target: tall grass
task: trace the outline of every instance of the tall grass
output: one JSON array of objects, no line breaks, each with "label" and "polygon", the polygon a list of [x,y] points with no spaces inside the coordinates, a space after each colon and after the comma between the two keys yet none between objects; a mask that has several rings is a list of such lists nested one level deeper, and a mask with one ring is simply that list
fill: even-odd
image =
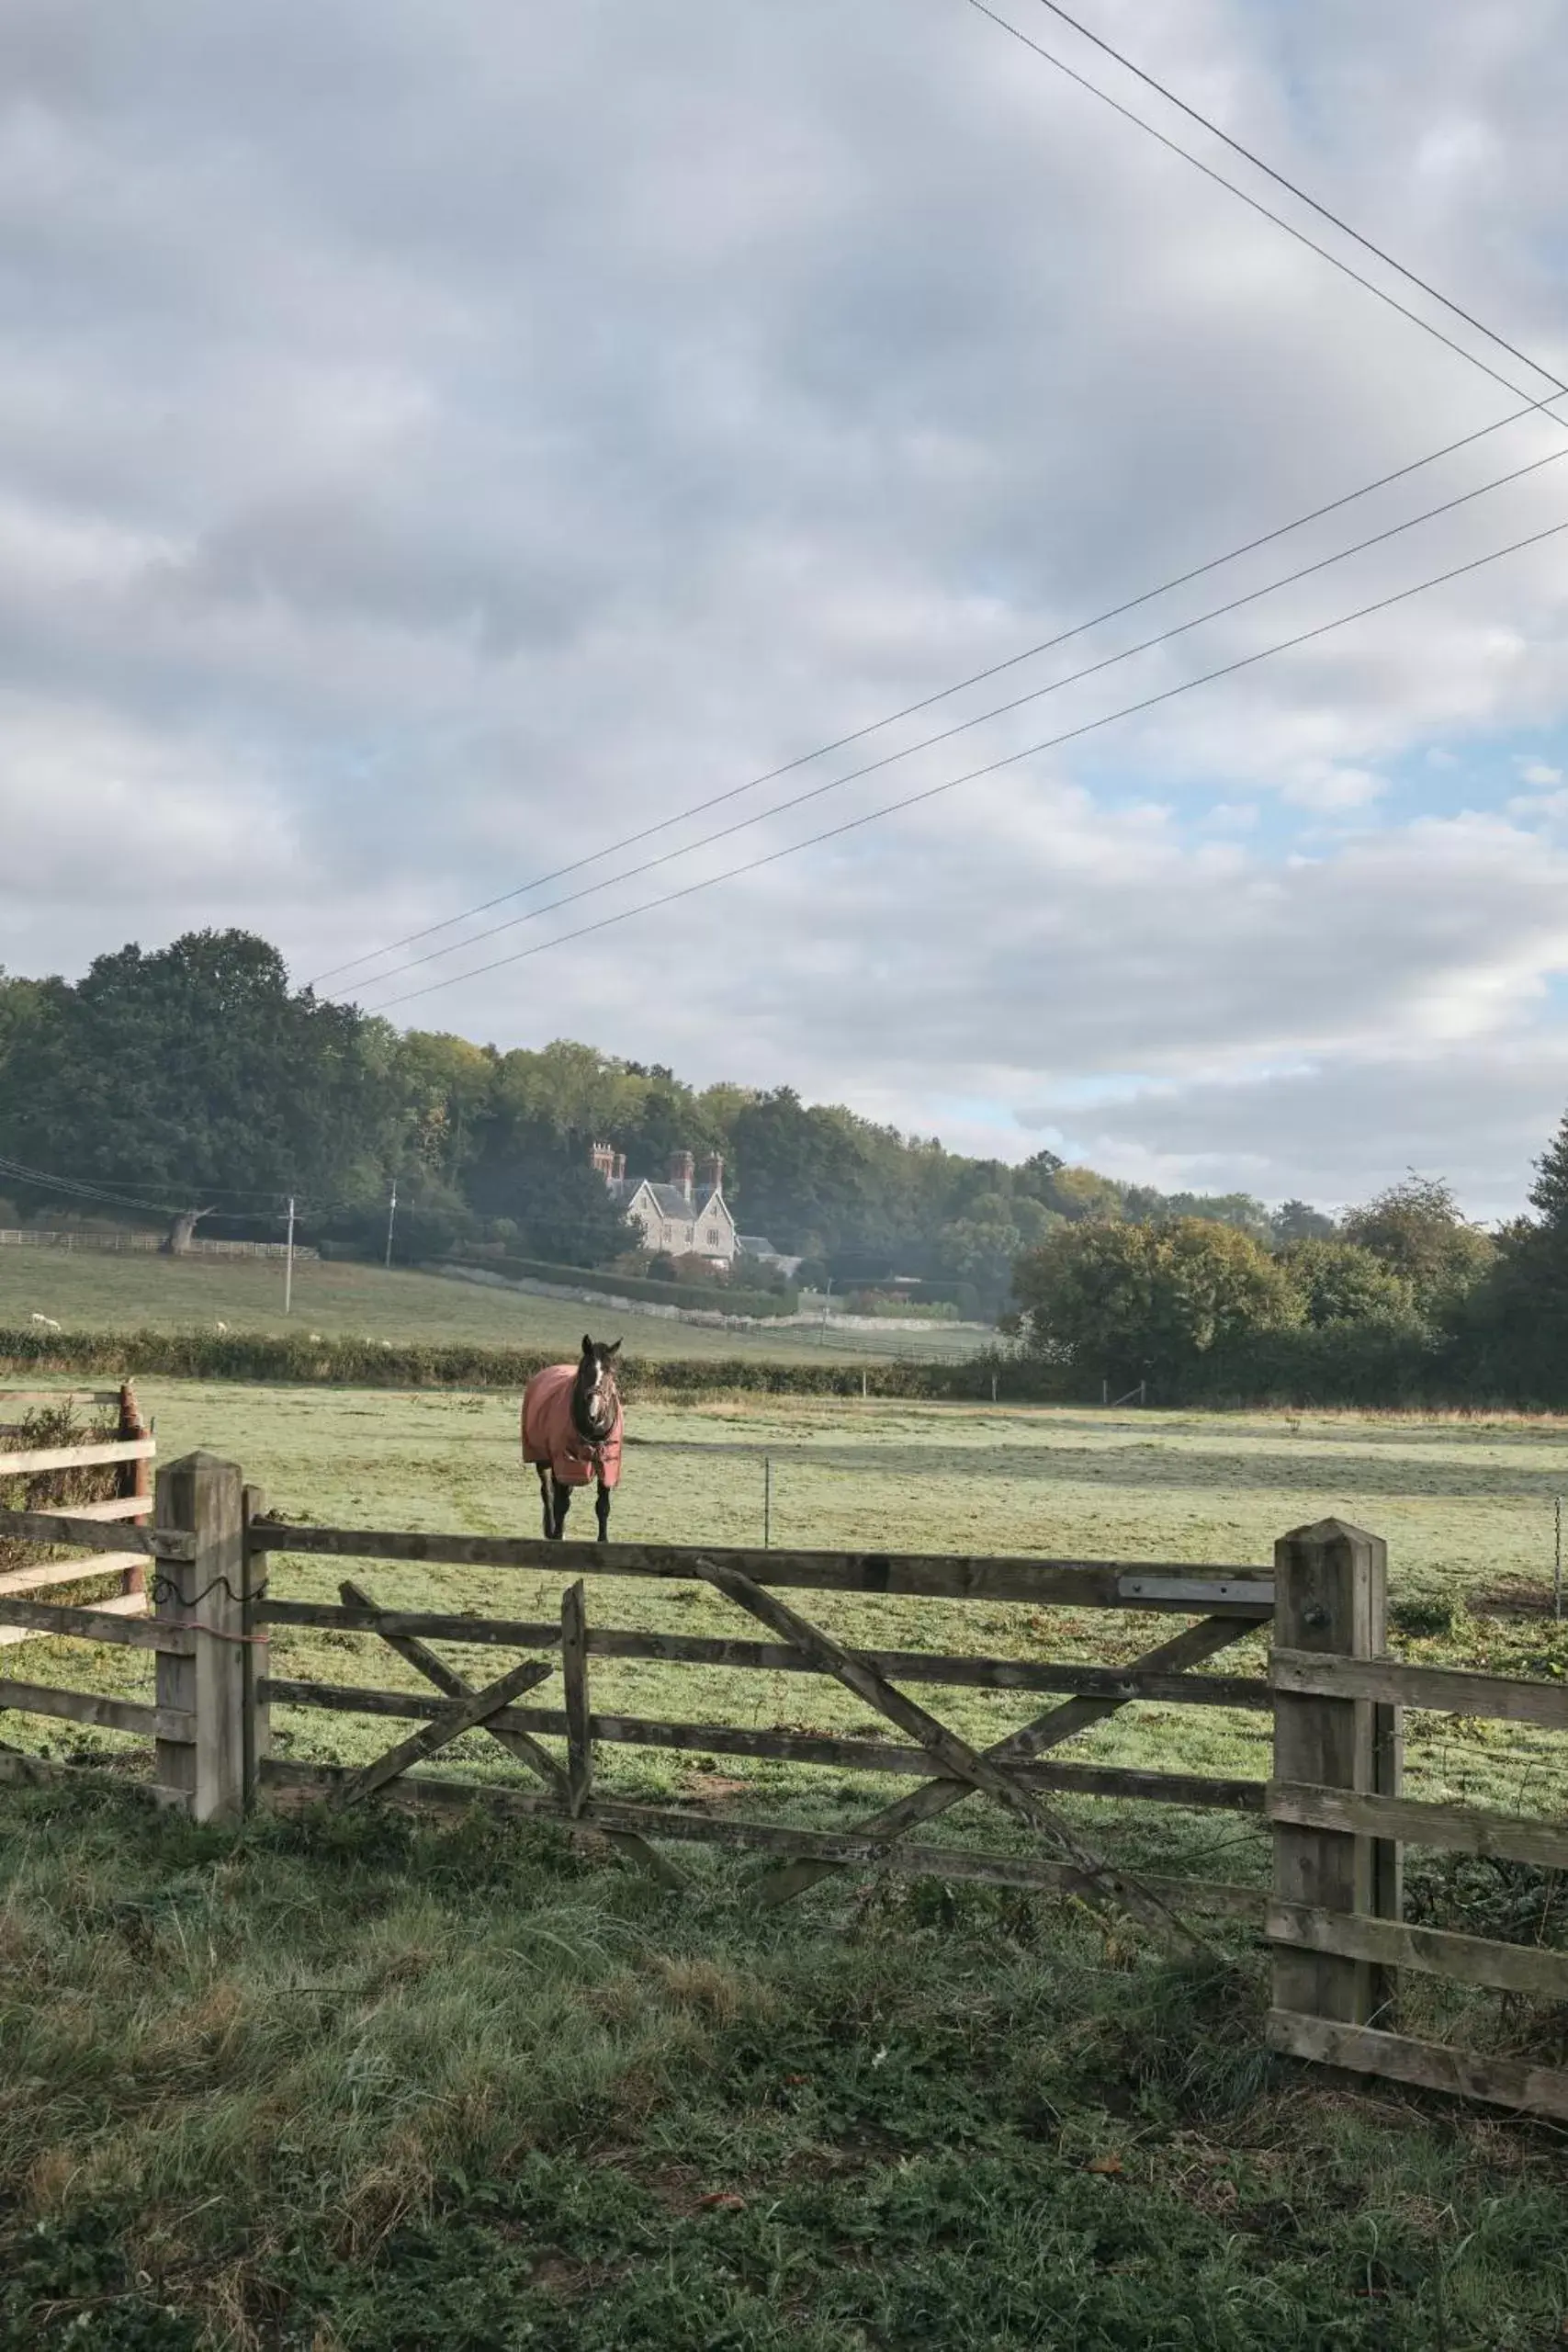
[{"label": "tall grass", "polygon": [[1037,2352],[1037,2347],[1527,2347],[1552,2342],[1568,2305],[1568,2166],[1548,2134],[1402,2095],[1328,2088],[1260,2050],[1260,1967],[1245,1951],[1206,1975],[1107,1944],[1081,1916],[1023,1895],[846,1881],[783,1914],[758,1915],[736,1867],[699,1854],[688,1892],[670,1897],[634,1873],[479,1819],[434,1832],[385,1815],[216,1835],[122,1804],[9,1792],[0,1812],[0,2341],[8,2346],[492,2352],[511,2346],[745,2352]]}]

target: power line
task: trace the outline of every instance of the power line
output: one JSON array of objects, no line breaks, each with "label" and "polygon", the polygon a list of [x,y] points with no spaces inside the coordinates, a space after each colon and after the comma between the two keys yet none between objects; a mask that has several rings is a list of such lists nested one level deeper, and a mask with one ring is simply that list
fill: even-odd
[{"label": "power line", "polygon": [[[1370,481],[1055,635],[783,763],[466,910],[315,976],[304,985],[310,988],[431,937],[559,880],[784,776],[1034,659],[1335,513],[1537,413],[1568,430],[1548,405],[1551,394]],[[362,984],[370,988],[397,976],[394,970]],[[474,942],[455,942],[452,953]]]},{"label": "power line", "polygon": [[[1563,391],[1568,389],[1557,376],[1392,254],[1258,154],[1058,4],[1060,0],[1039,0],[1039,5],[1210,133],[1243,159],[1460,319]],[[970,0],[989,17],[993,13],[978,0]]]},{"label": "power line", "polygon": [[545,906],[533,908],[448,946],[427,951],[366,983],[368,988],[383,985],[412,971],[641,876],[812,801],[1103,672],[1252,604],[1568,458],[1568,449],[1561,449],[1450,499],[1344,548],[1034,689],[763,809],[739,818],[691,842],[675,847],[582,888]]},{"label": "power line", "polygon": [[[1079,86],[1353,281],[1473,367],[1516,394],[1524,389],[1316,240],[1089,79],[986,4],[987,0],[968,0],[968,5]],[[1568,390],[1568,385],[1427,284],[1256,157],[1140,69],[1047,0],[1042,3],[1214,134],[1391,266],[1545,379],[1558,396]]]},{"label": "power line", "polygon": [[[1312,209],[1552,385],[1552,392],[1474,432],[1055,637],[716,795],[457,913],[316,975],[306,986],[315,987],[433,937],[651,838],[660,831],[711,810],[1027,661],[1463,448],[1534,413],[1563,426],[1548,403],[1568,390],[1554,374],[1392,256],[1051,0],[1041,0],[1060,19]],[[1504,387],[1518,393],[1517,386],[1329,251],[1119,101],[980,0],[969,5],[1077,85],[1136,126]],[[367,986],[380,985],[427,957],[378,975]],[[478,942],[469,938],[441,953],[454,953]]]},{"label": "power line", "polygon": [[0,1155],[0,1177],[51,1191],[61,1195],[130,1209],[172,1216],[180,1212],[165,1201],[130,1197],[128,1193],[111,1191],[86,1181],[66,1177],[36,1169]]},{"label": "power line", "polygon": [[187,1213],[193,1199],[211,1199],[215,1213],[228,1222],[286,1224],[287,1209],[282,1205],[268,1210],[242,1210],[216,1207],[220,1199],[268,1197],[285,1204],[292,1196],[298,1204],[299,1220],[322,1218],[336,1214],[362,1213],[374,1205],[368,1195],[357,1201],[311,1201],[303,1193],[261,1193],[228,1187],[192,1185],[189,1198],[178,1203],[133,1193],[129,1188],[114,1188],[35,1168],[0,1154],[0,1179],[7,1178],[63,1198],[171,1216]]},{"label": "power line", "polygon": [[530,958],[746,875],[933,799],[961,786],[1172,700],[1199,687],[1232,675],[1479,570],[1568,530],[1568,519],[1350,612],[1096,718],[795,842],[761,854],[735,866],[468,971],[446,976],[387,1001],[379,1012]]},{"label": "power line", "polygon": [[[0,1155],[0,1171],[23,1180],[85,1192],[103,1190],[95,1179],[59,1176],[51,1172],[34,1169],[7,1155]],[[200,1184],[190,1188],[205,1196],[227,1199],[259,1199],[283,1201],[287,1196],[283,1191],[262,1188],[239,1188]],[[118,1205],[143,1205],[162,1209],[165,1204],[161,1201],[134,1202],[125,1197],[127,1188],[121,1187],[115,1192]]]},{"label": "power line", "polygon": [[[184,1214],[190,1200],[179,1204],[132,1193],[130,1188],[101,1184],[91,1179],[63,1175],[36,1168],[6,1155],[0,1155],[0,1176],[68,1198],[170,1216]],[[246,1189],[197,1184],[190,1188],[191,1196],[217,1200],[265,1198],[282,1200],[288,1196]],[[215,1210],[231,1222],[271,1222],[282,1217],[281,1209],[257,1211]]]}]

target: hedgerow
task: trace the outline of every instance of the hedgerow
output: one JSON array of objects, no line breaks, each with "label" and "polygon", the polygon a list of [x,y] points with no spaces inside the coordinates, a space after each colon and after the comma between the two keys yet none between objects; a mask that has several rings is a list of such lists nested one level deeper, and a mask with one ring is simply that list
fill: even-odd
[{"label": "hedgerow", "polygon": [[[519,1388],[539,1368],[560,1360],[560,1350],[344,1338],[313,1340],[304,1334],[221,1333],[202,1329],[47,1332],[0,1329],[0,1371],[161,1374],[193,1379],[406,1387]],[[945,1365],[886,1363],[874,1365],[773,1363],[750,1358],[637,1359],[624,1364],[622,1384],[627,1394],[708,1394],[736,1391],[785,1395],[832,1395],[935,1399],[989,1397],[994,1372],[1005,1396],[1040,1395],[1040,1377],[987,1357]]]}]

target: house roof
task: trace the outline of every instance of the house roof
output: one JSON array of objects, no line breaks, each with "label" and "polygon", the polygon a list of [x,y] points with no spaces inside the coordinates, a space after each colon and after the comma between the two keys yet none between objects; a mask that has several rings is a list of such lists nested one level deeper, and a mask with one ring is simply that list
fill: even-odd
[{"label": "house roof", "polygon": [[689,1199],[679,1185],[642,1178],[611,1181],[609,1187],[611,1195],[620,1205],[626,1206],[646,1189],[662,1216],[686,1222],[694,1221],[709,1212],[715,1204],[724,1207],[722,1192],[712,1190]]},{"label": "house roof", "polygon": [[737,1233],[738,1247],[748,1254],[758,1256],[776,1254],[771,1242],[764,1237]]}]

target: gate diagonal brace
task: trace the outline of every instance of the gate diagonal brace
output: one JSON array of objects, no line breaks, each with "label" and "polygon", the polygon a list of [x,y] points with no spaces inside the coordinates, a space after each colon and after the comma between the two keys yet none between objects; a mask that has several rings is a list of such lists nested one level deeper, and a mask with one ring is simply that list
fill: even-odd
[{"label": "gate diagonal brace", "polygon": [[[1055,1705],[981,1752],[988,1761],[1000,1765],[1028,1761],[1116,1714],[1129,1701],[1080,1697]],[[892,1840],[938,1816],[976,1793],[971,1782],[944,1778],[929,1781],[858,1824],[856,1834]],[[1183,1671],[1201,1664],[1256,1629],[1248,1623],[1227,1618],[1211,1617],[1136,1658],[1127,1671]],[[803,1859],[773,1867],[756,1880],[757,1896],[765,1908],[785,1903],[848,1865],[823,1859]]]},{"label": "gate diagonal brace", "polygon": [[[536,1772],[566,1811],[570,1802],[568,1777],[545,1747],[526,1732],[488,1722],[479,1725],[507,1752]],[[381,1636],[397,1654],[423,1675],[448,1698],[459,1701],[473,1695],[473,1687],[423,1641],[412,1636],[381,1632]],[[638,1835],[628,1832],[610,1832],[608,1840],[618,1851],[671,1887],[684,1887],[685,1874]],[[380,1606],[367,1590],[349,1578],[339,1583],[340,1597],[349,1606],[374,1611]]]},{"label": "gate diagonal brace", "polygon": [[420,1730],[353,1775],[334,1792],[331,1803],[342,1807],[362,1799],[510,1704],[513,1700],[548,1677],[553,1669],[549,1663],[528,1658],[480,1690],[442,1710]]},{"label": "gate diagonal brace", "polygon": [[948,1777],[960,1780],[1002,1802],[1095,1882],[1100,1909],[1117,1905],[1166,1941],[1188,1954],[1217,1959],[1214,1949],[1130,1874],[1100,1860],[1033,1792],[1021,1786],[1006,1768],[986,1758],[858,1657],[739,1572],[710,1564],[696,1564],[704,1579],[814,1659],[870,1706],[888,1717],[925,1747]]}]

